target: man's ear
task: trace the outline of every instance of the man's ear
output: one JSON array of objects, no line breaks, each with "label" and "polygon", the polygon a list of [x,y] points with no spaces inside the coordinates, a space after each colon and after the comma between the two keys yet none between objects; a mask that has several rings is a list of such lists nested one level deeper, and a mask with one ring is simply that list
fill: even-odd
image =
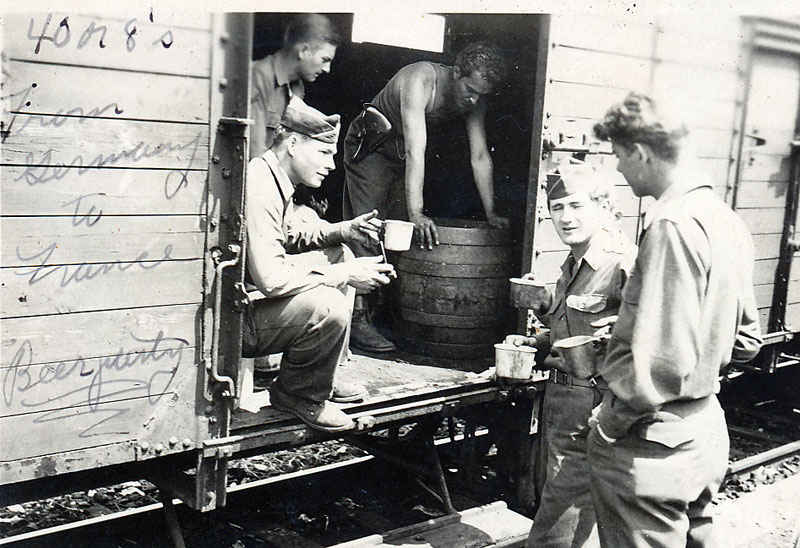
[{"label": "man's ear", "polygon": [[299,42],[296,46],[297,55],[299,59],[304,59],[308,57],[312,51],[311,45],[307,42]]},{"label": "man's ear", "polygon": [[295,149],[297,142],[297,136],[293,134],[288,137],[286,143],[287,153],[290,157],[294,157]]},{"label": "man's ear", "polygon": [[454,79],[456,80],[460,79],[462,75],[461,72],[460,68],[456,65],[454,65],[453,70]]}]

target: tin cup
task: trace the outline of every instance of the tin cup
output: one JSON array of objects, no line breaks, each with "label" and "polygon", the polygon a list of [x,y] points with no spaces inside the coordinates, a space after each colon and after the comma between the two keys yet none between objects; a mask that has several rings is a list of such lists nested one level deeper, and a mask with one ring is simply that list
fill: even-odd
[{"label": "tin cup", "polygon": [[586,335],[580,335],[561,339],[552,344],[552,348],[557,354],[563,358],[565,372],[581,379],[587,379],[596,374],[596,363],[604,349],[603,341],[599,338]]},{"label": "tin cup", "polygon": [[517,381],[530,380],[534,365],[536,352],[536,348],[528,346],[517,346],[512,344],[502,343],[498,343],[494,345],[495,349],[495,360],[496,374],[498,378],[509,379]]},{"label": "tin cup", "polygon": [[410,222],[398,220],[386,220],[384,223],[384,242],[386,250],[395,251],[406,251],[410,249],[414,226],[414,224]]},{"label": "tin cup", "polygon": [[526,308],[536,310],[546,309],[550,303],[550,294],[544,283],[538,281],[519,278],[510,278],[510,298],[512,306],[516,308]]}]

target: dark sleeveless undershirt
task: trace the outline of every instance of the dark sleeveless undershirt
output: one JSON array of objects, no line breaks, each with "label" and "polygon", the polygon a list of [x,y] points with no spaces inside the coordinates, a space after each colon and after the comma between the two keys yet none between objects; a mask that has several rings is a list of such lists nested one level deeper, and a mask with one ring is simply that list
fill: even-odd
[{"label": "dark sleeveless undershirt", "polygon": [[428,127],[438,125],[460,115],[450,98],[452,82],[452,67],[436,63],[423,61],[405,66],[396,73],[375,97],[372,102],[390,121],[398,134],[402,134],[401,99],[401,77],[405,72],[413,70],[422,64],[431,67],[422,70],[435,70],[435,91],[433,104],[426,107],[425,119]]}]

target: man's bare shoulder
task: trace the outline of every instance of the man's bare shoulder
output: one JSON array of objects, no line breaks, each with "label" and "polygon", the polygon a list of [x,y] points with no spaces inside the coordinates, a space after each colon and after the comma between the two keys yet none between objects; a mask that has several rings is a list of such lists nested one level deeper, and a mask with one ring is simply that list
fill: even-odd
[{"label": "man's bare shoulder", "polygon": [[431,86],[435,79],[435,71],[429,62],[419,61],[405,66],[398,71],[394,77],[395,79],[399,79],[405,83],[420,82],[427,86]]}]

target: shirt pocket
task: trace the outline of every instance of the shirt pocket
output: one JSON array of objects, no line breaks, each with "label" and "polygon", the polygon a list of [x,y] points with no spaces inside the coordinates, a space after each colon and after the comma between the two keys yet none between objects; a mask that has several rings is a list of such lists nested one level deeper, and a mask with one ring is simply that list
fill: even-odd
[{"label": "shirt pocket", "polygon": [[596,314],[606,310],[608,303],[608,296],[601,294],[595,294],[578,294],[568,295],[566,299],[566,305],[570,308],[585,313]]}]

